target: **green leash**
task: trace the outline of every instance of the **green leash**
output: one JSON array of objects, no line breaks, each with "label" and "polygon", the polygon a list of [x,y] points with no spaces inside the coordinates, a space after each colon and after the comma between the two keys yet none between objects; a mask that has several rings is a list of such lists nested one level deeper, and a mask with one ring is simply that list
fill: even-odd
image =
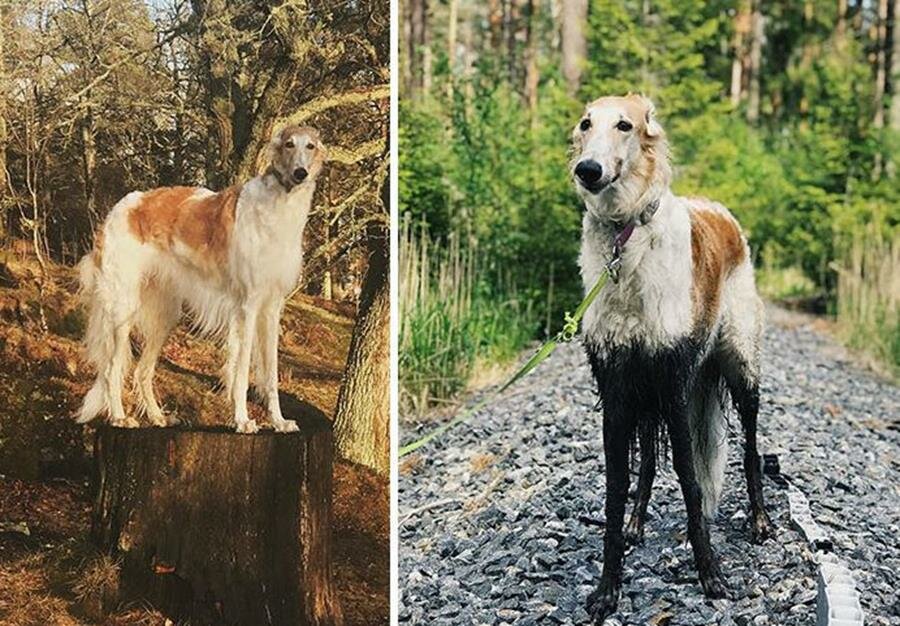
[{"label": "green leash", "polygon": [[560,343],[568,343],[573,339],[578,329],[578,325],[588,308],[596,298],[606,283],[610,275],[616,280],[621,246],[617,246],[612,260],[601,273],[596,283],[588,293],[572,315],[566,312],[564,328],[552,338],[541,346],[535,353],[514,375],[495,391],[445,424],[435,429],[424,436],[400,448],[399,457],[412,453],[439,436],[454,426],[466,420],[474,413],[488,404],[511,386],[529,374],[542,362],[548,358]]}]

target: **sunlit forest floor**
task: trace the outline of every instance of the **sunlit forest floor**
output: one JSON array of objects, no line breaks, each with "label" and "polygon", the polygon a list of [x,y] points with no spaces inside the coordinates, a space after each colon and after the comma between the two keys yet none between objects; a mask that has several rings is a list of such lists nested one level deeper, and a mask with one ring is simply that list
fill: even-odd
[{"label": "sunlit forest floor", "polygon": [[[73,269],[50,264],[43,272],[26,245],[0,251],[0,419],[0,626],[165,624],[167,618],[146,605],[117,605],[111,615],[102,615],[103,593],[116,571],[89,547],[91,429],[84,429],[71,419],[94,374],[82,357],[79,341],[85,321],[77,300],[77,282]],[[334,480],[336,577],[347,624],[387,623],[389,607],[389,482],[353,465],[337,463]],[[312,404],[329,416],[333,414],[354,321],[354,307],[300,295],[290,301],[282,319],[280,389]],[[162,407],[185,422],[207,425],[226,423],[232,411],[218,389],[217,376],[224,357],[213,342],[193,336],[182,326],[171,337],[160,360],[154,384]],[[251,402],[251,416],[264,419],[263,406]],[[126,411],[137,412],[127,392]]]}]

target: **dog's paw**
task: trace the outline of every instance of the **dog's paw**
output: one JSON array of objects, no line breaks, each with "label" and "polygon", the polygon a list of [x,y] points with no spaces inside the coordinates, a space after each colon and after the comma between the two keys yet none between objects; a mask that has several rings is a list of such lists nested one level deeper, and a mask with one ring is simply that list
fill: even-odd
[{"label": "dog's paw", "polygon": [[772,536],[774,527],[767,514],[763,509],[752,516],[750,523],[750,532],[752,541],[756,543],[760,544]]},{"label": "dog's paw", "polygon": [[280,420],[273,420],[272,424],[275,431],[284,433],[295,432],[299,432],[299,427],[296,422],[291,420],[282,419]]},{"label": "dog's paw", "polygon": [[632,515],[624,531],[625,545],[634,546],[642,544],[644,540],[644,525],[642,520],[636,515]]},{"label": "dog's paw", "polygon": [[135,418],[131,417],[127,417],[117,420],[110,420],[110,425],[117,428],[139,428],[140,424]]},{"label": "dog's paw", "polygon": [[712,599],[729,598],[729,591],[725,580],[717,566],[715,566],[700,575],[700,583],[706,597]]},{"label": "dog's paw", "polygon": [[601,582],[597,589],[592,592],[588,597],[586,603],[586,609],[595,626],[602,626],[606,618],[614,613],[617,606],[619,595],[619,591],[617,587]]},{"label": "dog's paw", "polygon": [[236,427],[236,432],[240,433],[249,434],[253,434],[259,432],[259,426],[252,420],[249,419],[237,422]]},{"label": "dog's paw", "polygon": [[177,419],[168,416],[161,412],[157,414],[148,414],[147,416],[149,421],[153,426],[160,427],[164,427],[171,426],[177,423]]}]

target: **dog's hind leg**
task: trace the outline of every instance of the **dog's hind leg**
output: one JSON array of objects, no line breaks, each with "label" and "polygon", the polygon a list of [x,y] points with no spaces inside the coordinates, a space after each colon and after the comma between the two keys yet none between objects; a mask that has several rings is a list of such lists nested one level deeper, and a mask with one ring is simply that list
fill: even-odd
[{"label": "dog's hind leg", "polygon": [[734,405],[740,417],[744,438],[744,469],[751,509],[751,535],[755,541],[760,542],[770,535],[772,525],[765,511],[759,454],[757,447],[757,428],[759,404],[760,350],[763,328],[764,308],[762,302],[756,295],[751,267],[748,263],[735,270],[732,283],[726,291],[727,312],[722,327],[718,356],[723,374]]},{"label": "dog's hind leg", "polygon": [[178,421],[172,416],[166,416],[158,404],[153,388],[153,378],[158,358],[163,346],[171,331],[177,323],[181,313],[181,302],[172,295],[172,290],[167,290],[154,283],[146,285],[142,297],[142,305],[139,312],[138,325],[144,338],[144,343],[140,358],[134,372],[134,386],[149,420],[153,425],[160,426],[174,425]]},{"label": "dog's hind leg", "polygon": [[757,424],[759,404],[759,383],[752,382],[734,372],[727,380],[733,402],[740,416],[744,437],[744,469],[751,509],[751,537],[756,542],[763,542],[771,533],[771,523],[765,510],[761,475],[760,460],[757,447]]},{"label": "dog's hind leg", "polygon": [[625,540],[628,545],[635,545],[643,543],[646,514],[656,470],[657,440],[657,430],[653,424],[648,422],[640,425],[638,433],[639,439],[640,466],[635,505],[625,531]]},{"label": "dog's hind leg", "polygon": [[130,362],[131,354],[130,332],[131,326],[131,319],[126,319],[119,322],[114,331],[114,350],[112,358],[106,367],[105,374],[109,392],[110,425],[118,427],[135,428],[140,425],[135,418],[126,416],[122,400],[122,390],[125,374],[125,370]]}]

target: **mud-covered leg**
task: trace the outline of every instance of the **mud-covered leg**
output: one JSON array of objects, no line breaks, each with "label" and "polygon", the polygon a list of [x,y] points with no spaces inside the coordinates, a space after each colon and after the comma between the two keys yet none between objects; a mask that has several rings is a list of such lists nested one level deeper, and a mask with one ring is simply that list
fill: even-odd
[{"label": "mud-covered leg", "polygon": [[644,526],[648,504],[650,499],[655,474],[657,449],[656,444],[656,432],[652,424],[642,424],[639,431],[640,466],[635,505],[625,530],[625,540],[628,545],[636,545],[643,542],[644,534]]},{"label": "mud-covered leg", "polygon": [[625,545],[623,527],[629,484],[628,449],[630,435],[629,420],[623,418],[622,411],[612,406],[606,406],[603,425],[606,474],[606,499],[605,503],[606,525],[604,541],[603,569],[597,589],[590,594],[587,600],[587,611],[598,626],[616,609],[620,591]]},{"label": "mud-covered leg", "polygon": [[717,561],[711,546],[708,524],[703,514],[701,490],[695,474],[687,411],[687,402],[681,393],[668,415],[668,427],[671,443],[673,463],[680,484],[686,507],[688,520],[688,535],[692,548],[700,582],[706,596],[712,598],[726,597],[726,588]]},{"label": "mud-covered leg", "polygon": [[759,391],[758,384],[741,381],[729,382],[730,391],[741,420],[744,436],[744,470],[747,484],[751,513],[751,537],[756,542],[761,542],[770,536],[772,525],[765,510],[761,475],[760,460],[757,447],[757,424],[759,404]]}]

